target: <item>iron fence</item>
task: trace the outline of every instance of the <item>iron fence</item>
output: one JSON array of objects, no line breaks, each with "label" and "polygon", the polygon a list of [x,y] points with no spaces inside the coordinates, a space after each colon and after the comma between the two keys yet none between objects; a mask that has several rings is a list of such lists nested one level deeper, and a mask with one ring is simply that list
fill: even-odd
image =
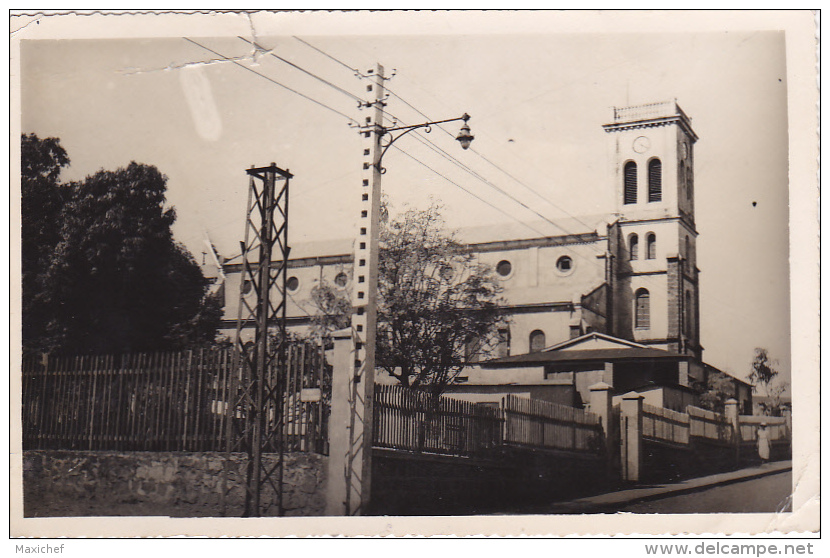
[{"label": "iron fence", "polygon": [[[228,432],[239,431],[228,427],[228,421],[248,421],[246,409],[230,409],[231,391],[239,383],[232,380],[240,372],[234,368],[232,349],[204,349],[192,351],[80,356],[24,357],[22,369],[22,416],[24,449],[71,449],[133,451],[224,451],[228,446]],[[327,454],[327,428],[329,409],[330,371],[321,348],[306,344],[295,344],[288,349],[283,414],[283,442],[285,451],[310,451]]]}]

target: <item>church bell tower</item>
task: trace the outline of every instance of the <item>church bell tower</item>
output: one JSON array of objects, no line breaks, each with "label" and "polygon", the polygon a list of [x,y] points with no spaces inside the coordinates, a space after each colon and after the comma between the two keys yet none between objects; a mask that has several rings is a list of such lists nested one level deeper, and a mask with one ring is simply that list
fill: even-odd
[{"label": "church bell tower", "polygon": [[611,176],[614,186],[616,220],[609,228],[609,240],[612,334],[641,343],[693,356],[700,360],[702,355],[700,343],[698,270],[696,266],[696,232],[694,214],[694,181],[693,148],[698,138],[691,126],[691,120],[674,101],[668,101],[613,109],[612,122],[602,126],[609,137]]}]

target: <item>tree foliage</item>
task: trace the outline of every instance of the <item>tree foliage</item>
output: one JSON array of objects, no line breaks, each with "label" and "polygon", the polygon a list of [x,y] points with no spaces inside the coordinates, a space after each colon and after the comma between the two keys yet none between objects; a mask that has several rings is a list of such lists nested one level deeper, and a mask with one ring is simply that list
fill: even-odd
[{"label": "tree foliage", "polygon": [[24,344],[43,337],[49,318],[50,306],[43,296],[44,271],[49,265],[51,258],[60,239],[60,217],[69,189],[61,186],[59,180],[61,169],[69,164],[69,157],[56,138],[39,139],[35,134],[21,136],[21,248],[22,302],[22,331]]},{"label": "tree foliage", "polygon": [[[173,239],[171,228],[175,220],[175,210],[165,207],[166,177],[152,166],[134,163],[115,171],[102,170],[84,180],[63,185],[57,182],[60,167],[69,163],[56,138],[41,140],[32,135],[23,137],[22,167],[23,171],[24,348],[37,351],[112,352],[164,350],[213,341],[221,312],[217,301],[205,298],[208,282],[190,253]],[[49,226],[38,232],[37,223],[49,221]],[[36,204],[38,198],[50,200],[50,204]]]},{"label": "tree foliage", "polygon": [[717,371],[711,371],[707,376],[706,384],[699,386],[700,397],[699,401],[700,407],[720,413],[724,413],[726,401],[736,397],[736,389],[734,379],[724,373]]},{"label": "tree foliage", "polygon": [[311,289],[311,302],[317,311],[311,320],[311,336],[324,340],[327,345],[332,332],[349,327],[351,318],[352,306],[347,293],[324,280],[322,280]]},{"label": "tree foliage", "polygon": [[445,232],[439,206],[433,205],[424,211],[410,210],[383,224],[380,234],[378,325],[376,353],[376,365],[384,369],[404,386],[425,389],[438,395],[452,382],[471,357],[470,348],[480,351],[487,345],[483,341],[494,334],[500,319],[498,310],[501,287],[491,267],[480,263],[455,240],[454,235]]},{"label": "tree foliage", "polygon": [[761,385],[768,391],[768,387],[779,374],[779,372],[775,367],[778,363],[770,358],[767,349],[763,348],[756,348],[754,358],[751,365],[751,370],[749,378],[753,386],[753,391],[757,391],[758,386]]},{"label": "tree foliage", "polygon": [[789,406],[784,399],[784,395],[789,388],[789,382],[773,382],[766,387],[767,393],[767,399],[759,401],[759,406],[763,414],[769,416],[781,416],[783,411]]}]

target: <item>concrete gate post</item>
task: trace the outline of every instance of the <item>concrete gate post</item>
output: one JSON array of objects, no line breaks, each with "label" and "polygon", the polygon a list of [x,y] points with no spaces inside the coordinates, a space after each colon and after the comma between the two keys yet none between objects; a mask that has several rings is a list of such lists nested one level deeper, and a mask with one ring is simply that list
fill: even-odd
[{"label": "concrete gate post", "polygon": [[621,454],[622,480],[630,482],[637,482],[641,479],[643,459],[642,422],[643,396],[636,392],[629,392],[623,396],[621,404],[621,427],[622,449]]},{"label": "concrete gate post", "polygon": [[731,442],[734,448],[734,453],[735,465],[736,467],[740,463],[741,435],[738,409],[739,403],[733,398],[729,398],[724,405],[724,415],[728,423],[732,429]]},{"label": "concrete gate post", "polygon": [[612,411],[612,386],[604,382],[599,382],[589,386],[590,394],[589,404],[591,412],[599,416],[603,431],[607,449],[610,450],[611,439],[611,432],[610,423]]},{"label": "concrete gate post", "polygon": [[326,491],[326,515],[338,516],[359,514],[362,510],[363,477],[362,472],[364,459],[371,456],[364,455],[363,436],[362,409],[358,408],[353,413],[352,406],[362,405],[362,397],[356,394],[354,371],[354,347],[351,329],[347,328],[333,333],[334,345],[331,406],[328,430],[329,444]]},{"label": "concrete gate post", "polygon": [[606,473],[610,476],[614,468],[612,461],[614,458],[614,445],[617,441],[613,435],[611,430],[612,408],[612,386],[604,382],[599,382],[589,387],[590,393],[589,406],[591,412],[599,416],[602,429],[605,448],[606,469]]}]

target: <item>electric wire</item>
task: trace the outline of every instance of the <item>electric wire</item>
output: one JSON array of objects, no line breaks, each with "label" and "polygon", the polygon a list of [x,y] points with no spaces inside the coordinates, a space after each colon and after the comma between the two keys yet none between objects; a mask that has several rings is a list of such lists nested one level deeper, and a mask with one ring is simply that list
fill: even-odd
[{"label": "electric wire", "polygon": [[292,36],[293,38],[332,60],[353,72],[355,74],[362,77],[367,77],[357,70],[357,69],[350,66],[333,56],[327,53],[315,46],[300,38],[296,36]]},{"label": "electric wire", "polygon": [[[414,136],[422,143],[431,149],[437,152],[479,180],[500,192],[507,197],[540,217],[545,221],[561,230],[567,235],[573,235],[567,229],[545,217],[474,171],[428,139],[416,132]],[[359,122],[353,118],[321,102],[291,88],[216,51],[189,38],[183,37],[189,42],[263,78],[276,85],[298,95],[347,119],[359,126]],[[540,231],[531,225],[506,212],[501,208],[477,195],[395,145],[396,149],[434,173],[467,193],[527,228],[544,237],[550,236]],[[357,70],[301,39],[294,37],[299,41],[358,74]],[[399,95],[387,87],[386,90],[426,119],[430,118]],[[407,125],[404,121],[384,109],[380,110],[402,124]],[[439,125],[435,125],[449,136],[455,138],[451,133]],[[276,57],[311,75],[313,74],[283,59]],[[315,75],[316,78],[338,89],[338,87]],[[566,212],[565,213],[590,229],[590,227]],[[492,165],[498,167],[482,155],[476,152],[481,157],[486,160]],[[550,202],[536,191],[531,189],[535,193],[544,200]],[[577,256],[587,260],[585,256],[576,253]],[[260,46],[238,37],[257,47]],[[529,189],[528,185],[518,182]]]},{"label": "electric wire", "polygon": [[[590,228],[590,226],[581,220],[553,202],[548,198],[495,163],[471,146],[469,150],[477,155],[486,162],[534,194],[545,202],[549,204],[584,226]],[[428,116],[391,89],[386,87],[386,91],[393,95],[420,115],[430,121]],[[439,129],[451,137],[455,137],[451,133],[440,125],[436,125]],[[536,213],[546,221],[550,220]],[[563,230],[561,226],[555,225],[559,228]]]},{"label": "electric wire", "polygon": [[265,75],[242,64],[241,63],[218,52],[187,37],[182,37],[187,41],[201,48],[218,56],[227,61],[231,62],[244,69],[259,76],[276,85],[282,88],[300,96],[320,106],[345,118],[356,125],[360,125],[358,121],[342,112],[327,105],[317,100],[291,88]]},{"label": "electric wire", "polygon": [[[571,232],[540,213],[467,166],[428,139],[416,132],[414,136],[418,138],[420,142],[437,152],[447,159],[490,187],[494,189],[566,234],[572,234]],[[359,74],[357,70],[333,56],[303,40],[298,37],[294,36],[297,40],[341,65]],[[502,169],[478,152],[473,150],[477,155],[509,176],[547,202],[561,210],[546,198]],[[391,89],[385,86],[386,90],[423,117],[430,121],[429,117]],[[380,109],[383,113],[388,115],[401,124],[406,125],[404,121],[384,109]],[[570,217],[590,229],[590,226],[582,222],[577,218],[565,212]],[[439,125],[435,126],[454,138],[451,133]],[[311,75],[309,72],[289,62],[293,66]],[[327,81],[323,81],[334,87],[340,89]],[[250,44],[258,46],[254,43],[243,39]],[[284,59],[277,57],[281,60],[285,61]],[[359,102],[363,100],[357,98]],[[541,233],[544,236],[550,236]]]},{"label": "electric wire", "polygon": [[[562,226],[543,215],[523,202],[459,160],[425,136],[416,131],[412,135],[421,143],[483,183],[534,214],[546,222],[560,230],[566,235],[573,234]],[[406,126],[405,121],[402,121],[392,114],[387,112],[391,116]],[[589,224],[581,223],[590,230]],[[428,119],[428,117],[416,109],[415,110]],[[441,126],[435,125],[439,128],[448,133]],[[448,134],[453,138],[452,134]]]},{"label": "electric wire", "polygon": [[545,234],[526,222],[521,221],[506,212],[501,208],[482,198],[473,192],[457,183],[446,176],[397,146],[393,145],[397,150],[442,178],[448,182],[459,188],[485,204],[516,221],[544,237]]},{"label": "electric wire", "polygon": [[362,104],[363,99],[356,95],[321,77],[292,62],[273,53],[271,49],[266,49],[254,41],[250,41],[242,36],[238,36],[239,39],[253,46],[254,48],[271,56],[312,77]]}]

